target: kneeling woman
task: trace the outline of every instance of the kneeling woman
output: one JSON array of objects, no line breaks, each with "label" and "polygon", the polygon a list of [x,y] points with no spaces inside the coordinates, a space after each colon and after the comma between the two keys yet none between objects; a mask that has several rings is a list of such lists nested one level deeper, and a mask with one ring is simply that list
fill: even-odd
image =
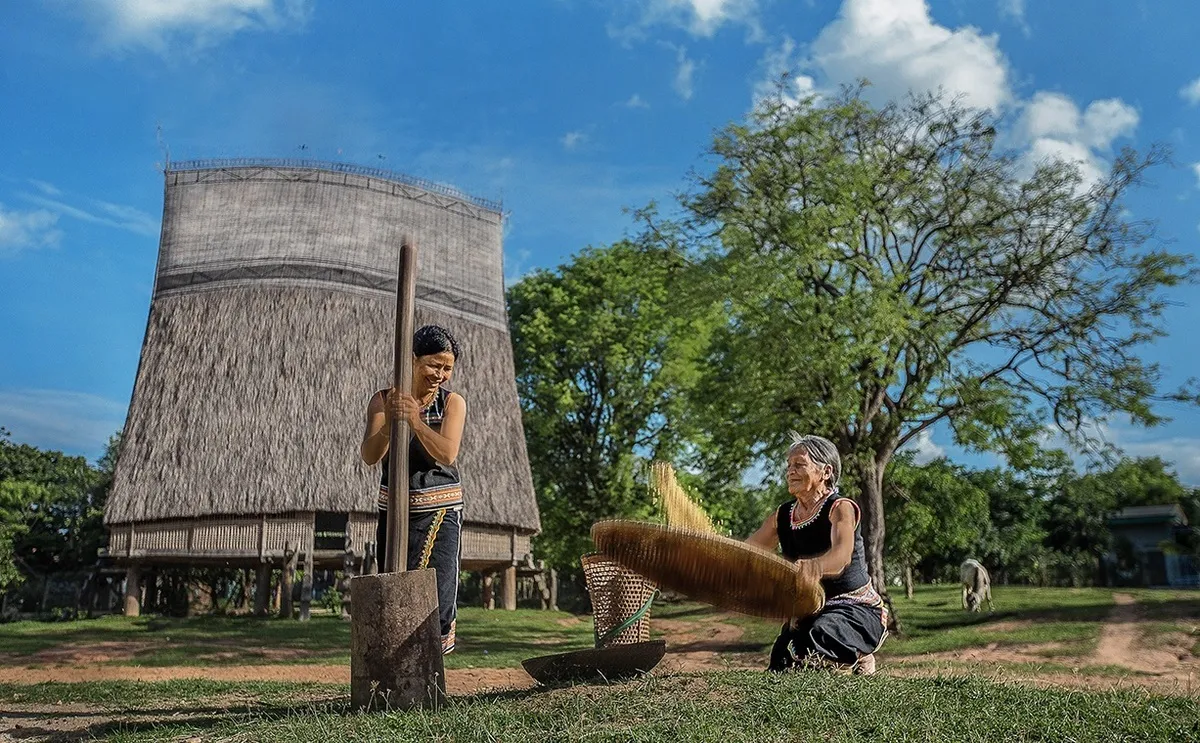
[{"label": "kneeling woman", "polygon": [[867,572],[859,523],[859,507],[853,500],[839,496],[837,487],[841,472],[840,457],[833,443],[818,436],[797,436],[788,454],[787,483],[793,499],[774,510],[747,542],[773,551],[778,546],[787,560],[812,560],[819,569],[827,601],[820,613],[785,624],[771,652],[770,669],[779,671],[808,663],[830,662],[853,666],[856,672],[869,675],[875,671],[874,653],[886,637],[887,611]]},{"label": "kneeling woman", "polygon": [[360,448],[362,460],[371,465],[383,460],[377,535],[377,558],[381,567],[386,564],[387,545],[388,453],[392,419],[407,420],[410,432],[408,459],[410,516],[407,570],[434,568],[436,573],[443,653],[451,653],[455,644],[456,607],[459,573],[463,496],[457,461],[465,420],[466,405],[462,396],[445,389],[459,355],[459,346],[448,330],[429,324],[414,333],[412,386],[410,391],[382,390],[375,393],[368,404],[364,437]]}]

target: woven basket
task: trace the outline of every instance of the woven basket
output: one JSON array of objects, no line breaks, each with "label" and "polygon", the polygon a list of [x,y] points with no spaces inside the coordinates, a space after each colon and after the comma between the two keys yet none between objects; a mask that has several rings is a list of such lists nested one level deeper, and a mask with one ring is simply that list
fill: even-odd
[{"label": "woven basket", "polygon": [[[597,648],[645,642],[649,640],[649,612],[648,605],[656,591],[655,586],[640,575],[599,554],[588,554],[581,558],[586,583],[593,609],[596,644]],[[610,635],[616,629],[636,616],[641,611],[642,615],[618,632]]]}]

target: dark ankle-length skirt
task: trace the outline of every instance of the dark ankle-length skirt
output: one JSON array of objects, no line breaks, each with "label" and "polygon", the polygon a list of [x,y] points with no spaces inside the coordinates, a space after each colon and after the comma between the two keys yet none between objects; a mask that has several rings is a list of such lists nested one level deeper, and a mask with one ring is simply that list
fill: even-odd
[{"label": "dark ankle-length skirt", "polygon": [[[456,638],[456,610],[461,554],[461,540],[462,510],[440,509],[435,511],[410,514],[407,570],[431,568],[435,569],[439,607],[440,629],[444,654],[454,649]],[[377,542],[380,546],[378,556],[382,566],[387,548],[387,511],[380,509],[377,531]]]},{"label": "dark ankle-length skirt", "polygon": [[881,608],[858,603],[839,603],[827,606],[820,612],[797,622],[785,624],[772,649],[769,669],[775,671],[787,670],[812,658],[846,664],[855,663],[861,655],[871,654],[878,649],[886,635]]}]

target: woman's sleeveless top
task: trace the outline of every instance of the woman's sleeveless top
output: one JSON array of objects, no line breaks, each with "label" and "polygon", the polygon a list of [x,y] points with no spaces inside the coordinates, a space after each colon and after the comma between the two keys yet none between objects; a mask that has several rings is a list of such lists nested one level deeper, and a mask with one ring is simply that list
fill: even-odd
[{"label": "woman's sleeveless top", "polygon": [[[410,432],[408,460],[409,476],[409,513],[429,512],[444,509],[460,509],[464,505],[460,474],[456,466],[439,463],[427,451],[414,434]],[[450,392],[444,388],[439,388],[431,403],[421,411],[422,420],[433,430],[439,433]],[[387,455],[382,459],[383,465],[378,503],[380,509],[386,510],[388,501],[389,464]]]},{"label": "woman's sleeveless top", "polygon": [[[807,559],[815,557],[829,550],[832,542],[832,525],[830,514],[835,504],[842,501],[851,502],[857,514],[859,506],[850,499],[838,496],[836,490],[822,501],[812,516],[801,522],[794,515],[796,500],[783,504],[777,510],[777,530],[783,555],[790,560]],[[856,524],[854,535],[854,547],[850,563],[840,576],[821,578],[827,599],[854,592],[872,583],[866,568],[865,551],[860,526]]]}]

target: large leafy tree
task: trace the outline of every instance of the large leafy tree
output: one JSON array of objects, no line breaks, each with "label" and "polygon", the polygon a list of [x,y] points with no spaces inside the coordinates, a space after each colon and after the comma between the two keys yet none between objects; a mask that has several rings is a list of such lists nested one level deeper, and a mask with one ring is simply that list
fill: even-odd
[{"label": "large leafy tree", "polygon": [[586,249],[555,271],[540,270],[525,276],[508,290],[507,296],[517,378],[527,443],[543,527],[537,550],[552,564],[574,576],[579,576],[579,556],[591,549],[590,526],[601,518],[648,514],[652,504],[638,481],[638,461],[651,456],[672,457],[682,445],[684,429],[676,423],[687,392],[698,376],[696,361],[708,338],[704,317],[686,308],[688,277],[693,270],[676,252],[622,241],[609,247]]},{"label": "large leafy tree", "polygon": [[989,112],[969,110],[937,94],[876,108],[854,88],[837,98],[790,103],[777,96],[758,105],[749,124],[731,125],[714,140],[718,164],[683,201],[687,218],[674,228],[648,220],[648,232],[669,244],[682,240],[711,270],[704,291],[724,298],[729,320],[714,336],[706,376],[695,397],[701,423],[711,432],[705,464],[734,476],[763,457],[780,460],[791,428],[821,433],[835,440],[846,461],[846,480],[862,504],[870,571],[884,592],[885,473],[897,450],[938,423],[947,425],[961,445],[1023,457],[1034,447],[1047,419],[1075,438],[1091,422],[1119,412],[1146,426],[1160,422],[1153,403],[1167,398],[1195,403],[1195,390],[1163,390],[1159,368],[1140,359],[1140,347],[1162,334],[1163,290],[1194,278],[1189,258],[1154,246],[1151,226],[1133,221],[1122,207],[1123,198],[1164,155],[1122,151],[1101,183],[1086,183],[1074,164],[1045,161],[1028,173],[1019,157],[997,148],[996,121]]}]

